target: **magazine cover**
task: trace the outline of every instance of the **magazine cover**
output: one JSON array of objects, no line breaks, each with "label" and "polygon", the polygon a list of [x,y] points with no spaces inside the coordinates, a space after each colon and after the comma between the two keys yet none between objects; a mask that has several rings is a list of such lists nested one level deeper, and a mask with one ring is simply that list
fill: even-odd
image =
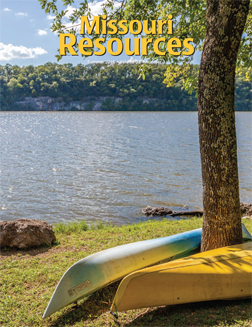
[{"label": "magazine cover", "polygon": [[81,0],[0,0],[0,195],[0,225],[1,293],[0,325],[6,326],[238,326],[251,325],[252,221],[252,136],[251,66],[252,11],[250,0],[208,0],[202,1],[180,0]]}]

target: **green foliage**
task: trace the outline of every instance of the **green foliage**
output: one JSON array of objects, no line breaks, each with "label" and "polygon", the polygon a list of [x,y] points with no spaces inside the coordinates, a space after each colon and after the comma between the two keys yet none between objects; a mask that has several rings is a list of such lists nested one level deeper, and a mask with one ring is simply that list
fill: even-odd
[{"label": "green foliage", "polygon": [[[53,98],[61,98],[66,104],[72,101],[81,101],[88,96],[89,102],[84,110],[93,110],[95,97],[104,97],[101,108],[108,111],[143,111],[147,110],[166,111],[192,111],[197,110],[197,101],[195,97],[195,93],[187,94],[190,87],[186,87],[188,83],[193,83],[195,79],[190,80],[189,77],[185,80],[181,74],[182,68],[187,71],[188,75],[196,77],[200,66],[188,64],[183,66],[173,65],[167,66],[163,64],[159,64],[153,63],[146,66],[144,71],[145,79],[138,79],[140,69],[143,74],[142,66],[138,63],[130,64],[125,64],[105,62],[85,65],[78,64],[76,67],[71,64],[66,64],[62,65],[54,63],[49,63],[39,66],[12,66],[8,64],[4,66],[0,66],[0,102],[2,111],[11,110],[33,110],[28,107],[23,108],[17,105],[15,101],[20,101],[27,97],[32,97],[49,96]],[[236,86],[236,110],[251,110],[250,102],[251,92],[251,82],[244,82],[242,76],[238,76]],[[172,87],[167,88],[163,82],[164,76],[167,81],[172,77]],[[185,84],[185,88],[181,90],[182,84]],[[74,107],[70,110],[79,110]]]},{"label": "green foliage", "polygon": [[[124,0],[120,2],[113,0],[108,0],[102,4],[103,14],[107,14],[107,19],[124,20],[130,21],[133,20],[148,21],[157,20],[169,20],[168,16],[172,14],[173,20],[173,31],[172,35],[168,35],[168,27],[164,26],[163,35],[150,35],[154,42],[158,37],[163,37],[167,40],[172,37],[176,37],[182,41],[186,38],[193,38],[194,49],[202,50],[206,32],[206,13],[207,1],[173,0],[150,0],[146,1],[140,0]],[[46,13],[53,13],[55,16],[51,29],[55,32],[60,33],[71,33],[79,36],[80,17],[85,16],[92,17],[88,1],[81,2],[70,0],[55,1],[47,0],[38,0]],[[237,60],[237,74],[240,74],[247,81],[251,80],[252,66],[252,1],[246,24],[242,38]],[[172,56],[167,52],[165,56],[160,56],[155,53],[152,44],[148,49],[148,55],[143,57],[149,61],[158,61],[162,63],[183,64],[187,65],[193,61],[193,55],[189,56]],[[179,72],[183,76],[182,83],[183,88],[190,92],[196,92],[197,84],[197,75],[188,75],[186,69]],[[117,34],[101,36],[106,39],[113,37],[121,38],[123,35]],[[67,10],[62,10],[62,7],[66,9],[70,3],[74,9],[70,16]],[[145,79],[146,64],[143,64],[140,74]],[[89,37],[94,40],[98,36],[93,33],[92,35],[81,35],[81,37]],[[171,77],[165,80],[170,87],[173,83]],[[56,55],[57,59],[60,60],[62,56]],[[75,51],[78,52],[78,47],[76,43]],[[66,23],[69,23],[66,28]]]}]

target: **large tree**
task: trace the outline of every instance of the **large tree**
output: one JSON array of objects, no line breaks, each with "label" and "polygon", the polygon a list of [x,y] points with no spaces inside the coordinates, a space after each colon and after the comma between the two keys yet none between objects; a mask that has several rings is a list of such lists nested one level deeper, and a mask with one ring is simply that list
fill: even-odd
[{"label": "large tree", "polygon": [[208,0],[206,16],[207,25],[206,34],[199,74],[198,91],[199,133],[202,170],[204,221],[203,219],[202,250],[228,245],[242,243],[242,237],[240,211],[239,189],[235,119],[234,96],[235,72],[238,51],[249,8],[249,0],[244,1],[224,0]]},{"label": "large tree", "polygon": [[[192,57],[171,55],[167,51],[165,55],[158,56],[150,44],[148,55],[144,57],[150,60],[168,63],[165,81],[171,87],[178,76],[182,74],[183,87],[191,92],[197,88],[198,98],[200,147],[202,167],[203,193],[203,216],[202,251],[218,247],[235,244],[242,242],[237,153],[234,102],[234,93],[235,73],[245,72],[248,79],[251,74],[251,36],[252,38],[250,0],[208,0],[204,1],[182,0],[124,0],[120,1],[106,0],[101,2],[103,13],[107,15],[108,19],[124,20],[168,20],[172,14],[174,27],[172,36],[180,39],[193,38],[195,47],[202,51],[202,55],[198,81],[190,73]],[[86,0],[78,4],[78,8],[73,9],[74,0],[64,0],[56,7],[56,0],[39,0],[45,12],[55,14],[55,19],[51,29],[60,33],[68,33],[79,34],[79,17],[87,14],[91,20],[93,16],[89,10],[90,4]],[[171,36],[165,26],[163,36],[168,40]],[[143,64],[141,74],[144,75],[148,69],[148,64]],[[163,52],[166,48],[166,42],[162,42],[159,47]],[[152,35],[153,41],[161,35]],[[119,35],[112,35],[112,37],[122,37]],[[70,25],[65,21],[68,17]],[[87,36],[97,38],[97,35]]]}]

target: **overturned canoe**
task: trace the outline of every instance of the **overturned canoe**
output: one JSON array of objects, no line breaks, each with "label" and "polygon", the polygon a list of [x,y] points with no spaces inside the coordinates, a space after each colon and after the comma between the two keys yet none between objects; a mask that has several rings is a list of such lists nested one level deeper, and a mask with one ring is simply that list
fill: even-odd
[{"label": "overturned canoe", "polygon": [[159,263],[165,260],[170,260],[179,258],[188,255],[193,251],[199,252],[202,228],[190,231],[171,236],[155,239],[137,242],[119,246],[93,254],[77,262],[68,269],[62,277],[55,290],[43,316],[45,318],[62,308],[80,299],[89,295],[95,291],[104,287],[113,282],[122,278],[132,272],[139,269]]},{"label": "overturned canoe", "polygon": [[[202,228],[190,231],[171,236],[128,244],[119,246],[96,253],[78,261],[67,270],[59,282],[44,313],[43,318],[45,318],[64,307],[80,299],[88,296],[94,292],[108,285],[139,269],[171,260],[174,260],[198,252],[200,247]],[[243,239],[252,239],[250,234],[243,224]]]},{"label": "overturned canoe", "polygon": [[244,243],[243,244],[225,247],[200,253],[181,259],[156,266],[136,271],[125,277],[119,286],[111,308],[111,313],[117,316],[117,312],[126,310],[165,305],[171,305],[194,302],[227,299],[250,297],[252,294],[252,242]]}]

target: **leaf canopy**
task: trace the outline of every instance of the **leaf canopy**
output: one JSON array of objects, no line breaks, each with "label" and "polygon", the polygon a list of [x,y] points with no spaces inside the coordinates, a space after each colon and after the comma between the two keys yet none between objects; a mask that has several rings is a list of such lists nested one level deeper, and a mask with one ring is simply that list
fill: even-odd
[{"label": "leaf canopy", "polygon": [[[173,26],[173,35],[168,35],[167,26],[164,24],[163,35],[148,35],[154,40],[162,36],[167,40],[172,37],[176,37],[182,41],[186,38],[193,38],[194,49],[201,51],[203,47],[206,30],[206,0],[201,1],[181,0],[104,0],[99,3],[102,9],[100,15],[107,15],[107,20],[113,19],[118,21],[125,20],[129,21],[136,20],[142,21],[147,20],[150,27],[153,20],[169,20],[168,16],[172,14]],[[101,36],[96,35],[94,32],[90,35],[80,35],[80,16],[86,16],[91,20],[94,15],[91,10],[94,0],[89,1],[67,0],[38,0],[46,13],[55,15],[51,29],[59,34],[62,33],[71,33],[79,37],[87,37],[93,40]],[[152,44],[148,45],[148,55],[141,58],[145,60],[140,70],[140,75],[144,78],[149,69],[148,62],[154,61],[168,64],[165,76],[164,83],[169,87],[173,86],[178,77],[182,77],[183,87],[190,93],[197,90],[197,79],[194,74],[190,74],[192,67],[191,63],[193,59],[193,55],[189,56],[174,56],[166,52],[166,54],[161,56],[155,53]],[[251,2],[247,21],[242,38],[237,60],[237,74],[245,77],[246,80],[251,80],[252,66],[252,4]],[[117,33],[112,35],[108,34],[102,36],[106,40],[112,37],[122,39],[122,35]],[[160,50],[165,49],[167,42],[161,42],[159,46]],[[78,52],[78,46],[76,43],[74,51]],[[58,54],[56,59],[60,60],[61,56]],[[141,35],[141,37],[146,37],[146,35]]]}]

